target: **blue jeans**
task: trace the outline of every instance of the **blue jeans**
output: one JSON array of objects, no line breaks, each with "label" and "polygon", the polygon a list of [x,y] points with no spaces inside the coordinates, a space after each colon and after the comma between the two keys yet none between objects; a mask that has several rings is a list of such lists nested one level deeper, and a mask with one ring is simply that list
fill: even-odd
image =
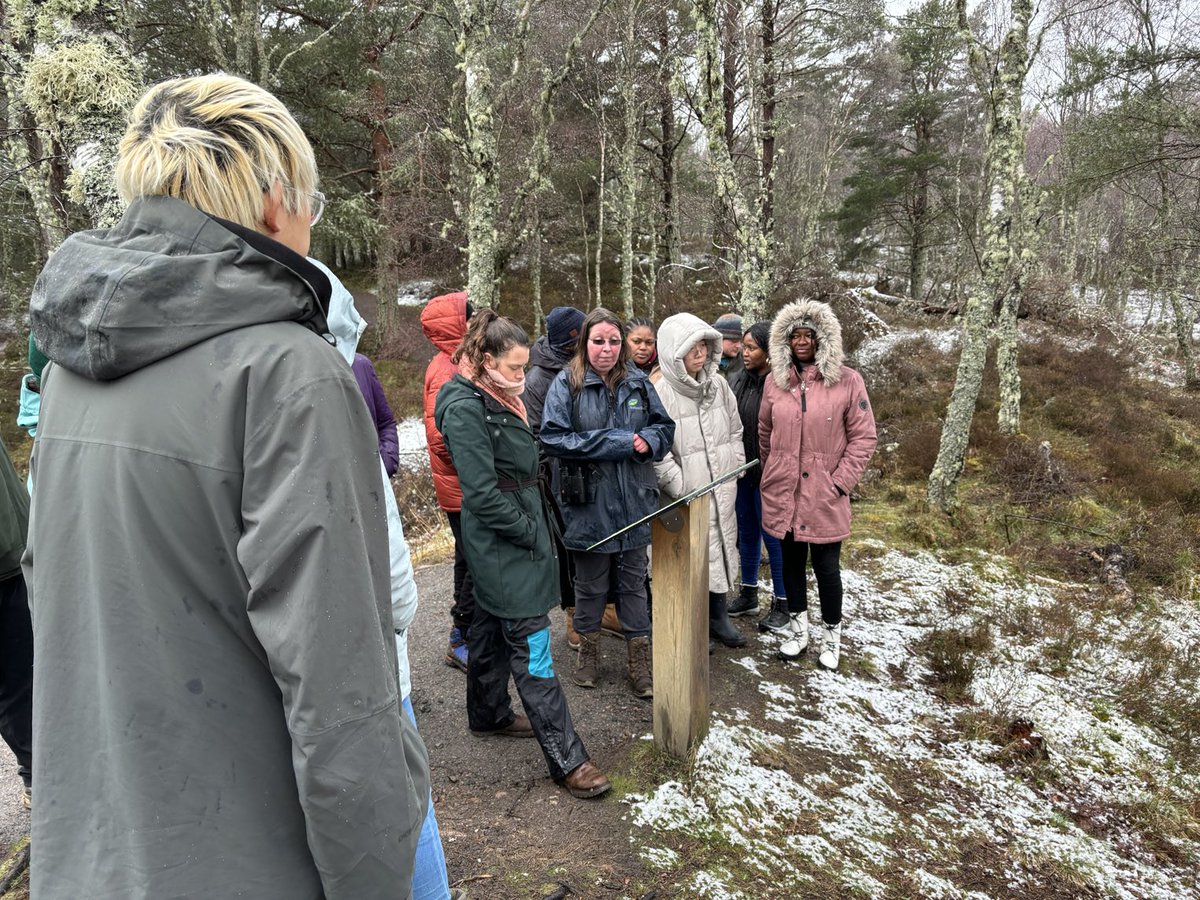
[{"label": "blue jeans", "polygon": [[[449,900],[449,889],[446,863],[441,839],[431,795],[427,815],[422,826],[416,853],[412,889],[412,900]],[[416,722],[410,697],[404,697],[403,706],[405,712],[415,726]]]},{"label": "blue jeans", "polygon": [[786,596],[783,574],[783,561],[780,541],[762,530],[761,496],[758,482],[744,478],[737,483],[736,509],[741,567],[741,580],[743,585],[757,586],[762,543],[766,544],[772,579],[774,596],[782,598]]}]

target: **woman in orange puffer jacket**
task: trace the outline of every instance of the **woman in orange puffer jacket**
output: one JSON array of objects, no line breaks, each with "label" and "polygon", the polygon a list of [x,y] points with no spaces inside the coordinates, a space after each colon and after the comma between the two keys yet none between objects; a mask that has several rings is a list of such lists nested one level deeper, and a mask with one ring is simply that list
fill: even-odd
[{"label": "woman in orange puffer jacket", "polygon": [[474,616],[474,598],[472,581],[461,547],[461,515],[462,495],[457,473],[434,420],[434,408],[438,392],[460,369],[451,359],[467,331],[467,323],[472,312],[465,291],[437,296],[428,302],[420,316],[423,331],[438,350],[426,369],[423,398],[424,422],[433,481],[439,507],[446,513],[454,538],[454,587],[451,611],[452,625],[445,662],[466,672],[468,663],[466,635]]}]

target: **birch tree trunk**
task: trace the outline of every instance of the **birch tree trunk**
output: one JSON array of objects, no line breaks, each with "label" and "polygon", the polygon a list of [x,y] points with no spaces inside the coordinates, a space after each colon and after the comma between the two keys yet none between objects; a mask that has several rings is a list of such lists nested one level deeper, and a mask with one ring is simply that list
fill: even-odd
[{"label": "birch tree trunk", "polygon": [[545,329],[545,313],[542,300],[542,229],[539,204],[535,198],[532,204],[531,224],[529,239],[529,254],[531,289],[534,312],[534,335],[535,339],[543,334]]},{"label": "birch tree trunk", "polygon": [[768,301],[773,291],[774,253],[763,232],[760,218],[743,194],[727,139],[723,98],[725,90],[722,68],[721,35],[718,25],[715,0],[696,0],[693,10],[697,36],[697,49],[701,81],[697,102],[699,116],[706,136],[710,167],[718,200],[732,212],[737,258],[735,273],[739,289],[738,310],[745,321],[757,321],[765,318]]},{"label": "birch tree trunk", "polygon": [[[662,224],[660,244],[662,258],[667,265],[667,281],[677,287],[682,281],[682,260],[675,159],[679,141],[676,136],[677,128],[674,106],[675,100],[673,87],[675,71],[674,56],[671,51],[671,23],[670,12],[664,9],[661,17],[659,37],[659,109],[661,138],[659,148],[661,180],[661,210]],[[653,315],[653,297],[651,297],[651,315]]]},{"label": "birch tree trunk", "polygon": [[555,94],[568,73],[576,52],[596,21],[605,2],[599,0],[566,49],[559,70],[546,75],[534,109],[536,127],[524,167],[525,179],[515,192],[508,213],[506,233],[501,235],[499,167],[497,129],[496,94],[508,92],[520,72],[531,12],[538,0],[525,0],[516,11],[515,55],[508,80],[496,87],[489,55],[497,47],[493,29],[500,7],[500,0],[454,0],[460,22],[457,50],[464,75],[465,141],[464,151],[471,172],[467,209],[468,265],[467,294],[477,307],[495,307],[499,300],[499,280],[503,265],[526,235],[522,224],[524,203],[542,188],[546,161],[549,155],[548,132],[553,121],[552,106]]},{"label": "birch tree trunk", "polygon": [[41,255],[44,262],[65,236],[68,227],[62,211],[61,197],[56,200],[52,185],[58,180],[52,158],[54,150],[43,141],[32,114],[21,97],[21,85],[24,79],[24,61],[32,55],[32,39],[35,7],[29,5],[16,9],[6,3],[0,23],[0,39],[4,65],[2,78],[6,102],[7,151],[12,173],[18,175],[22,186],[30,199],[37,224]]},{"label": "birch tree trunk", "polygon": [[1000,428],[1018,428],[1020,387],[1016,350],[1016,325],[1021,285],[1021,197],[1024,179],[1025,134],[1021,119],[1021,96],[1029,62],[1029,26],[1032,15],[1032,0],[1014,0],[1010,26],[1003,39],[994,75],[990,71],[985,55],[967,22],[966,0],[956,0],[960,27],[968,47],[969,63],[986,99],[985,147],[988,208],[984,223],[980,270],[971,283],[963,317],[962,344],[955,384],[944,421],[938,455],[928,481],[928,501],[948,513],[954,506],[986,359],[989,327],[993,310],[999,305],[1002,317],[1002,332],[997,358],[1001,387]]},{"label": "birch tree trunk", "polygon": [[[20,95],[39,126],[49,134],[52,142],[69,162],[70,172],[66,183],[69,199],[81,205],[94,227],[109,227],[118,221],[124,210],[113,183],[117,146],[126,126],[126,115],[142,92],[142,73],[124,38],[125,23],[117,10],[109,6],[81,1],[38,8],[33,25],[34,50],[24,69]],[[44,196],[34,199],[35,204],[44,203]],[[13,34],[19,40],[31,35]]]},{"label": "birch tree trunk", "polygon": [[464,99],[467,151],[471,176],[467,214],[468,260],[467,295],[476,308],[495,308],[499,299],[496,266],[500,196],[497,170],[498,156],[492,73],[487,53],[491,43],[491,28],[499,0],[456,0],[460,17],[459,50],[466,82]]},{"label": "birch tree trunk", "polygon": [[621,299],[625,319],[634,318],[633,284],[635,223],[637,202],[637,153],[641,120],[637,80],[636,21],[639,4],[634,0],[627,0],[622,76],[622,88],[624,108],[623,124],[624,128],[620,162],[620,182]]},{"label": "birch tree trunk", "polygon": [[606,201],[606,167],[607,131],[603,106],[601,106],[600,148],[599,169],[599,185],[595,261],[595,308],[603,306],[602,293],[602,261],[604,249]]}]

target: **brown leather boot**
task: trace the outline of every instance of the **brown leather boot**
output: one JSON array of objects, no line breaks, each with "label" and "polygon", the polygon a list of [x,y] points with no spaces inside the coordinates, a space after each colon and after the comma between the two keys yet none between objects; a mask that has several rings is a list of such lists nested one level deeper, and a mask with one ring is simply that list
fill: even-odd
[{"label": "brown leather boot", "polygon": [[627,644],[628,660],[628,671],[632,690],[635,696],[644,699],[653,697],[651,650],[649,637],[644,636],[630,639]]},{"label": "brown leather boot", "polygon": [[580,638],[574,627],[573,621],[575,609],[574,607],[568,607],[565,609],[566,619],[566,630],[568,646],[574,650],[578,650],[580,646]]},{"label": "brown leather boot", "polygon": [[598,677],[598,667],[599,645],[600,635],[598,631],[588,634],[579,634],[580,642],[580,647],[573,679],[576,684],[582,687],[593,688]]},{"label": "brown leather boot", "polygon": [[581,799],[597,798],[611,789],[611,784],[607,777],[588,759],[562,778],[559,783],[566,787],[572,796]]},{"label": "brown leather boot", "polygon": [[601,624],[601,631],[616,637],[624,638],[624,633],[614,604],[606,604]]},{"label": "brown leather boot", "polygon": [[535,736],[532,726],[527,716],[523,714],[516,714],[512,722],[506,726],[485,731],[472,730],[472,734],[479,737],[498,736],[520,738],[531,738]]}]

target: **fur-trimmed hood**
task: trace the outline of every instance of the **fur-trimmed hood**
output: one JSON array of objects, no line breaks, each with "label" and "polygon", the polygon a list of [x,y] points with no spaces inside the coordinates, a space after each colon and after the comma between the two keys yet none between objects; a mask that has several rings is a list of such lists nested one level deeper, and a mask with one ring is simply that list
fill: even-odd
[{"label": "fur-trimmed hood", "polygon": [[[658,358],[663,376],[684,396],[698,398],[711,391],[710,384],[718,376],[721,353],[721,333],[692,313],[679,313],[669,317],[659,325],[657,337]],[[701,339],[707,343],[709,350],[708,359],[696,380],[687,374],[683,358]]]},{"label": "fur-trimmed hood", "polygon": [[789,372],[793,367],[789,338],[797,327],[813,328],[817,339],[817,348],[814,362],[826,386],[833,386],[840,380],[844,356],[840,323],[829,305],[819,301],[804,299],[787,304],[777,313],[771,325],[769,350],[772,374],[777,385],[786,391],[789,386]]}]

